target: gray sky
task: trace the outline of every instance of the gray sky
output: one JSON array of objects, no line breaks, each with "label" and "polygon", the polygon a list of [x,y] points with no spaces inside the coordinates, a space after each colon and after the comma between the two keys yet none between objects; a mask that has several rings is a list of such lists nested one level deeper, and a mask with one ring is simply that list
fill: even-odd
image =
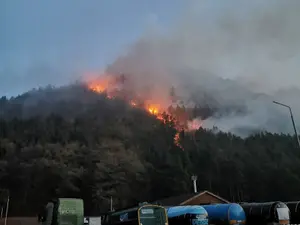
[{"label": "gray sky", "polygon": [[[31,0],[2,0],[0,4],[0,95],[14,95],[38,86],[50,84],[58,85],[70,82],[89,71],[99,71],[104,70],[107,64],[111,64],[121,55],[126,55],[131,46],[143,37],[147,37],[155,48],[151,50],[153,58],[164,57],[169,61],[161,63],[163,68],[172,63],[179,67],[187,67],[196,71],[205,71],[224,78],[234,79],[258,91],[267,92],[293,86],[300,87],[299,60],[300,32],[299,28],[300,14],[300,2],[296,0],[283,1],[277,0],[225,0],[128,0],[124,1],[114,0],[91,0],[87,1],[75,0],[53,0],[49,1]],[[151,38],[151,34],[160,32],[166,34]],[[130,65],[133,69],[140,66],[133,61]]]},{"label": "gray sky", "polygon": [[121,53],[125,52],[126,48],[143,34],[146,28],[158,20],[160,24],[167,27],[174,21],[184,6],[186,1],[176,0],[128,0],[124,1],[114,0],[91,0],[87,1],[75,0],[53,0],[49,1],[31,0],[2,0],[0,6],[0,95],[14,95],[40,85],[53,84],[62,84],[74,79],[84,71],[102,69]]},{"label": "gray sky", "polygon": [[[293,107],[297,119],[300,118],[299,94],[300,82],[299,70],[300,52],[300,0],[294,0],[162,0],[53,0],[49,1],[33,0],[1,0],[0,7],[0,95],[16,95],[35,87],[47,85],[61,85],[74,81],[87,72],[99,72],[105,70],[108,64],[111,71],[127,73],[135,77],[135,87],[141,90],[151,90],[152,98],[162,100],[161,94],[174,84],[190,84],[181,89],[181,94],[191,94],[192,87],[205,92],[215,99],[218,105],[226,107],[233,105],[245,106],[250,112],[241,118],[234,115],[212,118],[205,124],[209,127],[215,124],[226,130],[241,127],[265,128],[275,132],[292,132],[287,111],[272,104],[272,100],[283,101]],[[269,95],[257,97],[254,93],[263,93]],[[220,78],[232,80],[228,83]]]}]

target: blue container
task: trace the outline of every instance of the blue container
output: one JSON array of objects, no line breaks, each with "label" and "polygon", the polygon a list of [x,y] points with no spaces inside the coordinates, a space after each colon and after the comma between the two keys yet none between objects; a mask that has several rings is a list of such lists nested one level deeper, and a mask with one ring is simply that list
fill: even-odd
[{"label": "blue container", "polygon": [[200,206],[176,206],[172,207],[166,207],[168,216],[169,224],[170,225],[175,225],[179,224],[186,225],[207,225],[209,224],[208,215],[207,211],[202,207]]},{"label": "blue container", "polygon": [[233,203],[231,204],[219,204],[207,205],[203,205],[203,208],[207,211],[210,223],[214,224],[223,225],[241,225],[246,223],[246,217],[245,213],[243,209],[239,204]]}]

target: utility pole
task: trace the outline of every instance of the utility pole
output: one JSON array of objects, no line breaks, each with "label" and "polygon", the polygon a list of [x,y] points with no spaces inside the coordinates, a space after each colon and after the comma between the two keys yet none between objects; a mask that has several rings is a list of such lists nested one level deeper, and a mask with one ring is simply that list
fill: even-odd
[{"label": "utility pole", "polygon": [[111,195],[110,197],[110,210],[112,213],[113,209],[113,200]]},{"label": "utility pole", "polygon": [[289,109],[291,119],[294,130],[294,134],[295,133],[299,149],[300,147],[300,142],[296,127],[294,119],[292,110],[290,106],[276,101],[273,101],[273,103],[287,108]]},{"label": "utility pole", "polygon": [[7,225],[8,209],[9,209],[9,199],[10,201],[9,197],[9,195],[7,199],[6,209],[5,220],[4,225]]},{"label": "utility pole", "polygon": [[101,196],[97,196],[102,199],[110,202],[110,210],[112,213],[113,209],[113,198],[111,195],[109,199],[105,197]]}]

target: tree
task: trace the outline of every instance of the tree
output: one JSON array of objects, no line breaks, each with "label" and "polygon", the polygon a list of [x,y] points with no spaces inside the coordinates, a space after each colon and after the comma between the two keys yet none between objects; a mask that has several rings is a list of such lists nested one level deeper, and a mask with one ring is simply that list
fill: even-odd
[{"label": "tree", "polygon": [[[51,89],[40,90],[10,99],[1,98],[0,103],[4,106],[0,110],[0,188],[9,190],[11,201],[9,214],[19,216],[34,215],[40,206],[53,197],[78,197],[84,199],[86,215],[96,215],[109,209],[109,200],[112,195],[114,208],[130,206],[142,201],[154,201],[169,196],[192,192],[192,183],[189,177],[195,173],[198,177],[198,189],[218,193],[223,197],[233,201],[300,200],[300,153],[292,136],[283,134],[261,133],[243,139],[228,133],[221,132],[216,129],[211,131],[200,128],[192,134],[188,132],[181,136],[179,142],[184,147],[184,151],[173,142],[177,131],[176,119],[165,113],[160,120],[141,109],[131,107],[118,99],[108,100],[103,96],[76,88],[66,91]],[[206,117],[208,112],[198,107],[195,113],[200,116]],[[184,110],[179,107],[179,114]],[[40,94],[47,97],[39,97]]]}]

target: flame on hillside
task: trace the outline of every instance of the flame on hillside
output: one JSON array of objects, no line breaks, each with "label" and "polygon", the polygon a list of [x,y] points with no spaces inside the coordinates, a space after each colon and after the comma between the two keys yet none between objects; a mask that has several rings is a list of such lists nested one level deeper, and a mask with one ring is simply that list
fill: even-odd
[{"label": "flame on hillside", "polygon": [[[90,80],[86,82],[87,87],[91,90],[98,93],[105,93],[108,99],[116,97],[121,97],[125,98],[131,106],[135,107],[139,107],[144,109],[150,114],[156,117],[156,118],[164,123],[170,122],[173,119],[175,123],[175,127],[177,131],[176,135],[174,137],[174,143],[183,150],[183,148],[180,143],[180,132],[184,130],[189,131],[194,131],[198,129],[202,126],[202,121],[198,119],[189,120],[187,113],[184,107],[175,107],[170,106],[167,111],[166,107],[163,107],[164,104],[159,104],[158,102],[154,101],[140,99],[136,99],[131,96],[131,100],[125,97],[126,93],[122,92],[123,88],[122,88],[127,78],[123,75],[117,76],[109,75],[105,75]],[[166,116],[162,115],[165,114]]]}]

